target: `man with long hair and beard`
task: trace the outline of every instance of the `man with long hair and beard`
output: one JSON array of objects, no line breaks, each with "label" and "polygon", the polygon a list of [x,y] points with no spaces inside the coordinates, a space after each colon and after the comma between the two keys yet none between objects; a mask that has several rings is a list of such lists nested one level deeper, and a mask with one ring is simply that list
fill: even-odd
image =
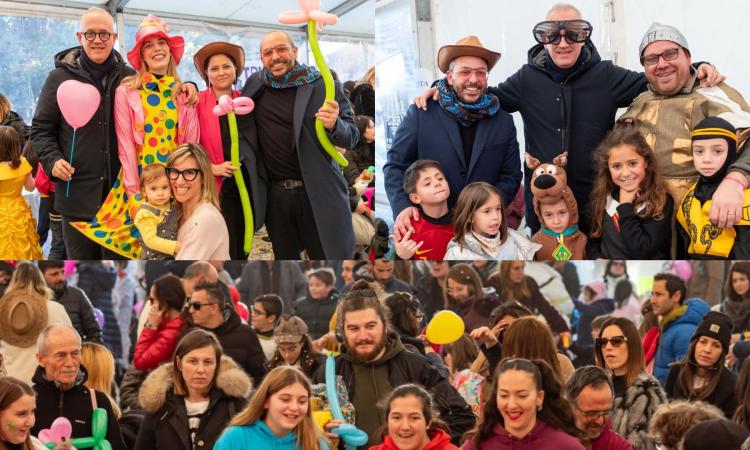
[{"label": "man with long hair and beard", "polygon": [[[396,333],[387,330],[387,312],[367,282],[360,280],[354,284],[339,306],[338,315],[337,334],[343,337],[342,354],[336,358],[336,371],[346,383],[347,392],[356,412],[356,426],[366,432],[370,438],[369,442],[361,448],[368,448],[381,442],[376,431],[385,423],[384,413],[373,406],[381,403],[393,389],[402,384],[413,383],[420,384],[432,393],[433,397],[441,399],[438,406],[441,418],[451,425],[451,439],[457,445],[462,434],[474,426],[476,420],[469,406],[458,393],[424,356],[418,353],[407,351]],[[316,371],[314,382],[324,382],[325,365]],[[331,421],[326,426],[326,431],[339,425],[339,421]]]}]

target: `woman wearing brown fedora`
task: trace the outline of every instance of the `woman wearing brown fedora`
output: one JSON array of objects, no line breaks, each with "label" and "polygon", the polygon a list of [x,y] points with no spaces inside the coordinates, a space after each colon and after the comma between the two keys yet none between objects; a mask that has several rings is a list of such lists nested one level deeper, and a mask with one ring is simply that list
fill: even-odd
[{"label": "woman wearing brown fedora", "polygon": [[35,355],[37,351],[37,338],[46,326],[57,323],[72,325],[69,317],[63,306],[53,300],[53,294],[47,286],[40,270],[31,262],[21,262],[16,269],[5,293],[0,300],[0,352],[3,356],[6,373],[29,384],[37,366]]},{"label": "woman wearing brown fedora", "polygon": [[[219,195],[221,210],[229,232],[230,240],[230,254],[232,259],[247,259],[248,255],[244,252],[243,241],[245,222],[238,187],[233,176],[237,169],[231,163],[231,140],[227,115],[215,116],[212,111],[222,96],[226,95],[234,99],[241,93],[234,88],[244,68],[244,51],[240,46],[226,42],[210,42],[197,51],[194,57],[195,68],[207,84],[207,89],[200,92],[197,108],[200,127],[200,143],[206,150],[209,156]],[[254,153],[241,145],[240,154],[242,175],[250,189],[249,195],[257,195],[258,179]],[[258,202],[253,201],[253,209],[256,217],[264,217],[260,211],[255,211]],[[263,224],[258,223],[256,229]]]}]

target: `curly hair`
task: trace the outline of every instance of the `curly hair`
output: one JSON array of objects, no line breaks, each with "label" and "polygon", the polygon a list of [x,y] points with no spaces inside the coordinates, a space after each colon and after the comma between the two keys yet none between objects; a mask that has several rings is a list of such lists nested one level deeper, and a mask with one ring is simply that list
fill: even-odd
[{"label": "curly hair", "polygon": [[724,418],[724,415],[720,409],[713,405],[700,401],[693,401],[680,400],[660,405],[656,410],[649,422],[648,431],[651,436],[655,439],[661,441],[662,445],[673,449],[677,448],[679,443],[690,428],[697,423],[707,420]]}]

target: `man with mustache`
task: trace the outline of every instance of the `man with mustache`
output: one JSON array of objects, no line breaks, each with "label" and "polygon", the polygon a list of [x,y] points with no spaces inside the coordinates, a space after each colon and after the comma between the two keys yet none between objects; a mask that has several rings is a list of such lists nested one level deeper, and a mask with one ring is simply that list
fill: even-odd
[{"label": "man with mustache", "polygon": [[36,422],[32,430],[32,435],[37,435],[43,429],[48,429],[56,418],[61,416],[67,418],[72,426],[71,438],[91,437],[92,427],[92,413],[95,408],[103,408],[107,414],[107,432],[106,437],[114,450],[126,450],[117,419],[113,411],[109,398],[104,393],[92,390],[84,385],[89,373],[81,363],[81,339],[75,329],[68,325],[56,324],[45,328],[39,338],[37,358],[39,365],[33,377],[34,389],[37,394]]},{"label": "man with mustache", "polygon": [[84,291],[74,286],[68,286],[65,278],[64,261],[39,261],[38,266],[44,277],[46,284],[54,293],[54,300],[63,305],[71,320],[73,326],[84,341],[103,343],[101,329],[94,314],[94,307]]},{"label": "man with mustache", "polygon": [[[341,376],[346,384],[348,396],[354,407],[356,415],[356,426],[366,432],[370,438],[367,444],[359,449],[366,449],[381,442],[376,432],[385,422],[384,412],[373,406],[380,404],[396,386],[408,383],[416,383],[428,389],[435,399],[442,420],[450,424],[452,441],[458,446],[462,434],[474,426],[476,420],[469,406],[444,377],[439,374],[426,357],[418,353],[407,350],[402,343],[398,334],[387,329],[386,311],[366,281],[359,279],[341,302],[338,312],[340,318],[337,327],[343,338],[342,354],[336,358],[336,373]],[[325,365],[321,365],[314,377],[315,382],[323,382],[325,378]],[[327,431],[341,424],[332,420],[325,427]]]},{"label": "man with mustache", "polygon": [[317,68],[297,62],[298,49],[289,35],[279,30],[266,34],[261,42],[259,50],[264,69],[249,76],[241,95],[253,98],[255,105],[254,113],[239,118],[239,128],[246,141],[264,164],[268,190],[265,198],[268,204],[266,216],[255,219],[264,221],[273,246],[274,260],[295,260],[300,258],[300,251],[305,250],[309,259],[348,259],[353,257],[355,243],[347,185],[340,168],[325,151],[318,140],[315,129],[316,118],[321,121],[330,140],[336,147],[353,148],[360,137],[350,107],[339,82],[335,82],[335,100],[326,100],[324,80]]},{"label": "man with mustache", "polygon": [[387,161],[384,167],[385,186],[395,222],[394,235],[399,241],[409,229],[411,220],[419,220],[421,210],[411,202],[403,187],[404,175],[407,168],[417,160],[436,160],[440,165],[450,189],[448,207],[452,210],[463,187],[474,181],[485,181],[495,186],[501,192],[504,205],[510,204],[517,192],[521,179],[519,152],[515,126],[510,115],[501,108],[497,96],[487,93],[487,80],[489,73],[498,61],[501,55],[484,47],[476,36],[469,36],[459,40],[456,44],[443,46],[438,52],[438,66],[447,76],[438,82],[439,102],[429,102],[425,114],[412,104],[400,125],[387,155]]},{"label": "man with mustache", "polygon": [[568,380],[565,389],[566,398],[570,401],[574,411],[576,427],[581,431],[590,444],[591,450],[632,450],[632,445],[623,437],[612,430],[610,417],[612,412],[614,395],[612,382],[608,374],[600,367],[589,365],[576,369]]},{"label": "man with mustache", "polygon": [[710,220],[720,228],[732,227],[748,214],[747,207],[743,208],[744,191],[750,183],[750,152],[744,151],[750,131],[750,107],[740,93],[724,83],[712,88],[701,88],[696,73],[691,64],[691,55],[686,38],[679,30],[672,26],[654,23],[646,32],[640,45],[640,57],[648,82],[648,90],[636,98],[621,119],[635,119],[640,132],[651,146],[657,159],[660,173],[665,180],[668,191],[678,206],[691,185],[698,179],[698,173],[693,163],[691,141],[691,128],[707,117],[719,116],[730,122],[737,130],[737,159],[730,167],[710,200]]}]

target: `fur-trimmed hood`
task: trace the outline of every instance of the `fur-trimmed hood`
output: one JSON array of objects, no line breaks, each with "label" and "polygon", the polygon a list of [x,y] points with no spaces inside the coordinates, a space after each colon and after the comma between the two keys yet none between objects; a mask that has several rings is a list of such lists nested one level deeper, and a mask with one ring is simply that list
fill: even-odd
[{"label": "fur-trimmed hood", "polygon": [[[163,364],[149,374],[143,383],[139,393],[139,401],[143,408],[149,412],[153,413],[159,410],[164,406],[173,387],[173,382],[171,370],[172,362]],[[243,369],[236,364],[234,360],[223,354],[220,363],[220,367],[214,388],[220,390],[227,396],[248,399],[252,389],[252,382]]]}]

